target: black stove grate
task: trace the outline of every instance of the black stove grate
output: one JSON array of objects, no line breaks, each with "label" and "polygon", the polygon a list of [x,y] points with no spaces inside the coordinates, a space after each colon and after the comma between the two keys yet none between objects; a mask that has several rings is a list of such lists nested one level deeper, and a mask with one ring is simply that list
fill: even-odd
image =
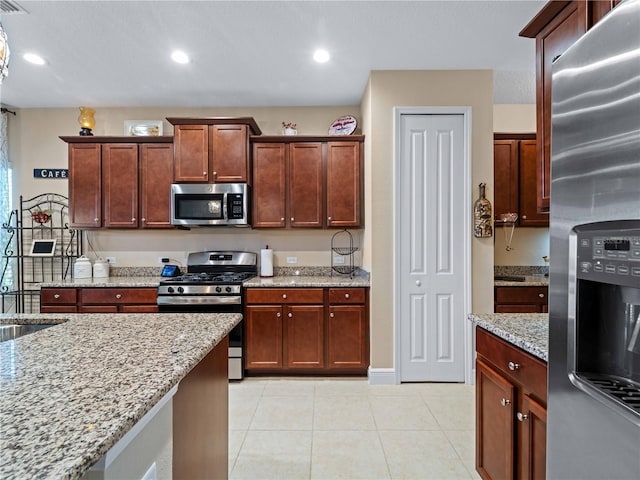
[{"label": "black stove grate", "polygon": [[579,374],[588,382],[607,396],[618,403],[620,403],[640,415],[640,385],[628,380],[617,377],[597,374]]}]

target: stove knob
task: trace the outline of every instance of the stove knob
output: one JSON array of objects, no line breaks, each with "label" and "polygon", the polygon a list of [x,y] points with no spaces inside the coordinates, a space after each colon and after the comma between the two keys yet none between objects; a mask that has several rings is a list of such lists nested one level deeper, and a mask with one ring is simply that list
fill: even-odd
[{"label": "stove knob", "polygon": [[177,288],[178,293],[184,293],[184,288],[180,286],[180,287]]},{"label": "stove knob", "polygon": [[220,286],[217,286],[215,289],[217,293],[221,293],[222,289]]},{"label": "stove knob", "polygon": [[174,288],[172,287],[168,287],[167,291],[169,292],[167,293],[174,293]]},{"label": "stove knob", "polygon": [[232,292],[232,288],[229,286],[228,285],[225,289],[225,290],[227,293],[231,293]]}]

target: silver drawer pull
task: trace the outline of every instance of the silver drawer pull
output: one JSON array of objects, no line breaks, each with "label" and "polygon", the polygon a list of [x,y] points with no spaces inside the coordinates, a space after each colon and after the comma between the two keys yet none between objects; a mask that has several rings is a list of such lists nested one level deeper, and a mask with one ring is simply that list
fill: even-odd
[{"label": "silver drawer pull", "polygon": [[121,299],[122,297],[122,295],[120,294],[116,294],[115,297],[117,299]]},{"label": "silver drawer pull", "polygon": [[280,318],[281,317],[281,313],[279,312],[276,314],[277,318]]},{"label": "silver drawer pull", "polygon": [[523,422],[528,419],[528,415],[526,414],[520,413],[522,412],[517,412],[516,418],[517,416],[518,421]]},{"label": "silver drawer pull", "polygon": [[505,407],[511,404],[511,401],[508,399],[502,398],[500,401],[501,405],[504,407]]},{"label": "silver drawer pull", "polygon": [[287,294],[283,294],[282,297],[283,299],[287,299]]},{"label": "silver drawer pull", "polygon": [[544,293],[540,293],[538,294],[539,298],[544,298],[545,296],[545,294]]},{"label": "silver drawer pull", "polygon": [[345,299],[349,299],[350,298],[350,294],[349,293],[345,293]]},{"label": "silver drawer pull", "polygon": [[291,318],[293,317],[293,314],[292,313],[288,313],[288,317]]},{"label": "silver drawer pull", "polygon": [[333,318],[335,317],[335,314],[334,313],[330,313],[330,317]]},{"label": "silver drawer pull", "polygon": [[54,299],[58,299],[60,298],[60,294],[54,294]]},{"label": "silver drawer pull", "polygon": [[509,370],[513,371],[518,370],[519,370],[520,366],[518,363],[510,362],[508,362],[508,366]]}]

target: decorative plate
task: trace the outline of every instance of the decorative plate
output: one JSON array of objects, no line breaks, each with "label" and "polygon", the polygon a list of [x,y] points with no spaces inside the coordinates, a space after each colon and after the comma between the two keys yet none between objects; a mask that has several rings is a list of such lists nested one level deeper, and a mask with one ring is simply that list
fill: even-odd
[{"label": "decorative plate", "polygon": [[347,115],[337,118],[331,125],[328,131],[329,135],[348,135],[352,134],[355,130],[357,126],[357,122],[356,118],[350,115]]}]

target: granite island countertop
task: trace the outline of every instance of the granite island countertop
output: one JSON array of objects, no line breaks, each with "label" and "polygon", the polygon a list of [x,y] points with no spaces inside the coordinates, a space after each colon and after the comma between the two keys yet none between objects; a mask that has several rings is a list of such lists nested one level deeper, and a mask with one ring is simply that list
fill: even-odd
[{"label": "granite island countertop", "polygon": [[199,363],[228,333],[242,319],[240,314],[168,314],[0,314],[0,324],[31,323],[57,324],[52,327],[0,344],[0,478],[15,479],[29,478],[78,479],[94,464]]},{"label": "granite island countertop", "polygon": [[492,314],[469,314],[468,319],[478,326],[483,328],[488,331],[544,361],[548,361],[548,313],[504,313],[500,314],[494,313]]}]

